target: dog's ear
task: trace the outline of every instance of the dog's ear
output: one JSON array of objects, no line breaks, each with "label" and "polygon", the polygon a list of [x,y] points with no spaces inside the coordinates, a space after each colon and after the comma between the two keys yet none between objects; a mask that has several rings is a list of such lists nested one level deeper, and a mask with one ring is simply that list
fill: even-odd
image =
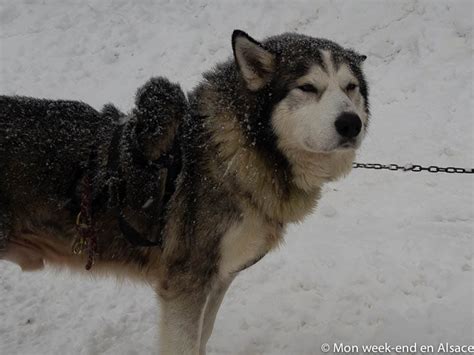
[{"label": "dog's ear", "polygon": [[258,42],[244,32],[239,30],[234,30],[232,37],[232,44],[235,61],[248,88],[252,91],[257,91],[267,84],[270,80],[275,68],[275,56],[267,50]]}]

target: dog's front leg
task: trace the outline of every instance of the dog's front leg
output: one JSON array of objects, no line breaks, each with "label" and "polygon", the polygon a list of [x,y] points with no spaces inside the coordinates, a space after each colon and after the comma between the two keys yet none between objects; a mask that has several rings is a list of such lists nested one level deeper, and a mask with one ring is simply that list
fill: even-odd
[{"label": "dog's front leg", "polygon": [[161,308],[160,341],[160,355],[199,355],[203,317],[207,299],[207,293],[203,291],[197,291],[190,293],[183,293],[169,299],[160,298]]},{"label": "dog's front leg", "polygon": [[200,355],[206,355],[206,346],[212,332],[217,314],[226,292],[231,284],[235,277],[236,276],[232,276],[225,280],[216,280],[213,286],[209,295],[204,314],[201,338],[200,351]]}]

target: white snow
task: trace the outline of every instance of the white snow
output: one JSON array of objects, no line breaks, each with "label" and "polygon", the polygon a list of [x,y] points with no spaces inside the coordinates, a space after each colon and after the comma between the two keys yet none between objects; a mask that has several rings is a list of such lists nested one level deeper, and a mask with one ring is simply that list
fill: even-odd
[{"label": "white snow", "polygon": [[[98,108],[110,101],[126,111],[132,106],[135,90],[153,75],[164,75],[190,89],[200,80],[201,73],[231,55],[230,35],[236,27],[247,31],[256,38],[291,31],[329,38],[369,56],[365,65],[371,88],[372,123],[358,160],[368,162],[473,167],[473,1],[254,1],[246,0],[218,1],[38,0],[0,0],[0,93],[83,100]],[[474,176],[460,175],[354,170],[347,179],[327,186],[317,211],[302,224],[288,229],[286,245],[240,275],[231,288],[222,307],[208,348],[210,354],[319,354],[321,343],[372,344],[405,344],[472,343],[474,338],[474,280],[473,276]],[[158,311],[152,291],[143,286],[103,279],[95,281],[87,277],[49,270],[35,273],[21,273],[16,265],[0,262],[0,354],[150,354],[159,342],[157,327]]]}]

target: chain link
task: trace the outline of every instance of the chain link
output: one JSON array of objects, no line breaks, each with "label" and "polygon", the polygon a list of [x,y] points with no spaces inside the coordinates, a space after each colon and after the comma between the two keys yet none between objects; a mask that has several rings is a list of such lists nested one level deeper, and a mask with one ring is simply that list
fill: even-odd
[{"label": "chain link", "polygon": [[355,168],[382,170],[385,169],[385,170],[398,171],[398,170],[414,172],[419,172],[426,171],[432,173],[470,174],[474,174],[474,168],[468,169],[470,168],[448,167],[444,167],[432,166],[424,167],[420,165],[414,164],[409,164],[402,166],[395,164],[363,163],[359,163],[355,162],[351,165]]}]

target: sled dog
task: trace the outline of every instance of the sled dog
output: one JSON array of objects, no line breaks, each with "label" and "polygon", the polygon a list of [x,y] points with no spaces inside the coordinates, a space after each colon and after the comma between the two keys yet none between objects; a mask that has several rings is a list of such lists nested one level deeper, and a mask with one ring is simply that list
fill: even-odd
[{"label": "sled dog", "polygon": [[40,269],[46,264],[83,270],[85,265],[92,274],[113,273],[145,281],[155,289],[161,304],[160,354],[204,354],[220,304],[232,280],[242,271],[255,263],[280,244],[288,224],[301,221],[313,211],[321,194],[322,186],[349,173],[356,153],[365,135],[369,121],[368,87],[361,67],[366,57],[328,40],[290,33],[274,36],[259,42],[237,29],[232,36],[233,57],[204,74],[203,80],[186,98],[179,86],[161,78],[153,79],[137,92],[135,108],[126,116],[109,104],[100,113],[84,103],[12,97],[0,97],[0,258],[15,262],[25,270]]}]

